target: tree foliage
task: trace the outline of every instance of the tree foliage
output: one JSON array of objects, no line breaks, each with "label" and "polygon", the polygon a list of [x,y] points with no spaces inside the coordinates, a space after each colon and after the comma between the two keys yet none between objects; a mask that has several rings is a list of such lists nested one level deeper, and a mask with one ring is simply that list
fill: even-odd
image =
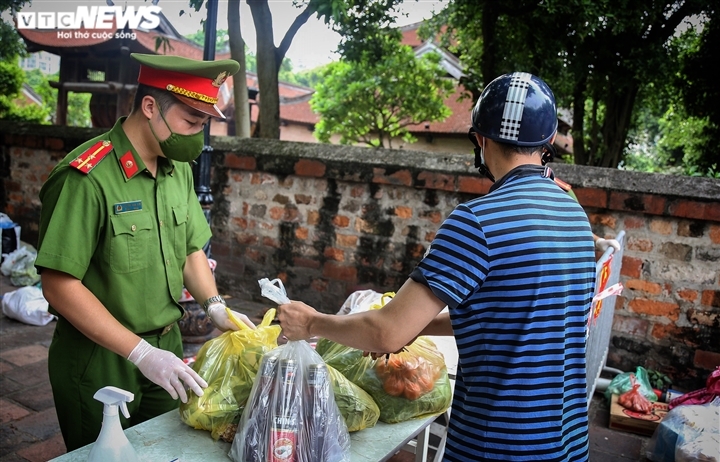
[{"label": "tree foliage", "polygon": [[452,0],[426,34],[437,32],[442,25],[447,25],[450,32],[445,39],[466,66],[465,86],[477,97],[484,84],[501,74],[518,70],[532,72],[547,81],[553,89],[560,104],[573,109],[574,161],[579,164],[615,167],[624,159],[629,131],[637,121],[636,107],[649,92],[649,85],[671,80],[678,67],[678,61],[668,45],[678,26],[693,15],[706,14],[713,8],[708,0],[659,1],[651,0],[606,0],[599,2],[580,0],[548,0],[541,2],[529,0]]},{"label": "tree foliage", "polygon": [[717,152],[720,136],[717,124],[720,100],[720,91],[710,81],[710,63],[719,58],[716,47],[709,47],[709,43],[717,43],[718,38],[708,41],[718,23],[717,19],[706,22],[702,32],[691,28],[673,38],[669,46],[671,54],[677,57],[679,67],[671,78],[650,83],[644,87],[639,99],[637,121],[629,136],[629,149],[621,165],[623,168],[653,172],[720,177],[718,169],[720,158]]},{"label": "tree foliage", "polygon": [[48,118],[49,112],[45,107],[32,104],[22,104],[22,88],[25,78],[24,74],[15,60],[0,61],[0,119],[36,123],[44,123]]},{"label": "tree foliage", "polygon": [[[260,108],[257,135],[262,138],[279,138],[279,105],[278,74],[282,67],[284,58],[297,32],[311,16],[316,15],[327,23],[335,24],[344,33],[348,43],[354,44],[367,38],[364,34],[375,27],[382,29],[394,21],[393,11],[387,8],[391,5],[398,5],[403,0],[293,0],[293,5],[298,9],[298,14],[291,25],[284,34],[279,45],[275,46],[273,22],[268,0],[246,0],[250,8],[256,32],[256,50]],[[192,7],[198,12],[206,0],[189,0]]]},{"label": "tree foliage", "polygon": [[[59,80],[59,76],[57,73],[49,76],[36,69],[25,72],[25,82],[43,99],[43,105],[42,110],[44,115],[42,120],[37,123],[49,124],[54,123],[56,114],[57,98],[57,90],[51,87],[49,82]],[[68,92],[67,117],[67,126],[92,127],[89,105],[90,105],[91,94],[87,93]]]},{"label": "tree foliage", "polygon": [[341,36],[341,40],[338,46],[338,53],[347,61],[360,61],[364,59],[378,61],[397,50],[395,43],[401,39],[401,31],[395,27],[396,18],[395,13],[403,0],[335,0],[321,4],[318,10],[318,16],[324,18],[326,24],[330,24],[333,30]]},{"label": "tree foliage", "polygon": [[301,70],[293,73],[295,83],[310,88],[317,88],[318,85],[323,82],[326,70],[329,64],[325,64],[314,68]]},{"label": "tree foliage", "polygon": [[717,149],[720,144],[720,89],[715,78],[714,66],[720,59],[720,8],[716,7],[708,12],[708,19],[702,32],[698,35],[696,40],[684,52],[679,54],[682,67],[675,81],[676,87],[680,89],[684,105],[688,115],[702,125],[697,132],[697,140],[693,138],[689,144],[688,149],[684,149],[684,157],[694,159],[694,164],[698,172],[718,177],[720,170],[720,154]]},{"label": "tree foliage", "polygon": [[[26,53],[26,49],[22,40],[13,24],[0,19],[0,60],[5,60],[22,56]],[[29,0],[0,0],[0,13],[7,12],[14,17]]]},{"label": "tree foliage", "polygon": [[315,135],[320,141],[328,142],[333,134],[340,134],[342,144],[363,143],[375,147],[392,147],[392,138],[401,137],[408,143],[415,140],[406,127],[423,122],[443,120],[451,114],[444,102],[445,98],[455,85],[444,76],[445,71],[439,64],[439,56],[431,52],[417,59],[411,48],[395,42],[397,48],[394,52],[386,53],[380,61],[374,61],[367,56],[359,61],[344,60],[330,64],[325,70],[323,82],[318,85],[311,101],[311,108],[322,117],[315,129]]},{"label": "tree foliage", "polygon": [[[216,33],[216,43],[215,50],[216,54],[228,53],[230,49],[229,41],[231,40],[227,29],[218,29]],[[186,35],[184,37],[199,47],[204,47],[205,39],[205,30],[199,30],[194,33]]]}]

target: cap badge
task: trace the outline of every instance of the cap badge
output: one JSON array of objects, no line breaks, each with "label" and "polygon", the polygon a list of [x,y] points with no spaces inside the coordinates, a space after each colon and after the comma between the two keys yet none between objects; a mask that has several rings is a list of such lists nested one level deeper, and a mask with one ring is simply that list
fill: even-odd
[{"label": "cap badge", "polygon": [[223,71],[212,81],[212,85],[219,88],[225,81],[227,79],[228,75],[227,71]]}]

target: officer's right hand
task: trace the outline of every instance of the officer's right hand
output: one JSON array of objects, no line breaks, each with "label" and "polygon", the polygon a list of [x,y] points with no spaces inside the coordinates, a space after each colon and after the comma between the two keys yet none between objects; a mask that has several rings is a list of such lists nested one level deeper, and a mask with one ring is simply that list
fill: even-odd
[{"label": "officer's right hand", "polygon": [[[221,303],[212,303],[207,309],[207,314],[211,319],[216,328],[224,332],[230,330],[236,331],[240,329],[236,323],[231,320],[227,312],[227,307]],[[232,313],[235,318],[245,324],[254,330],[256,327],[245,314],[234,311]]]},{"label": "officer's right hand", "polygon": [[137,366],[144,376],[167,391],[175,399],[180,398],[183,403],[187,402],[186,386],[194,391],[196,395],[203,396],[203,388],[207,388],[207,383],[196,372],[171,352],[154,347],[142,338],[127,358]]}]

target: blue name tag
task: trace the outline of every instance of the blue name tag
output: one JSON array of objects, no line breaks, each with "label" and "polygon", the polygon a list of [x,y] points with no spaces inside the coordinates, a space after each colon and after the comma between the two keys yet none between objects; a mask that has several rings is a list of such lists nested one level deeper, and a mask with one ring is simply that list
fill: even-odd
[{"label": "blue name tag", "polygon": [[124,213],[137,211],[142,210],[142,200],[138,200],[134,201],[125,202],[114,204],[113,208],[114,210],[114,214],[120,214]]}]

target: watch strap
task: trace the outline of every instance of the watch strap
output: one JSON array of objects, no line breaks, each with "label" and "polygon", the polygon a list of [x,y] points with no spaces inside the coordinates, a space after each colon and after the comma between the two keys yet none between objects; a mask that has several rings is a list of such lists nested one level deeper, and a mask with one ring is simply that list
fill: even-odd
[{"label": "watch strap", "polygon": [[211,297],[206,300],[205,301],[202,306],[204,311],[207,312],[208,309],[211,304],[216,303],[220,303],[226,306],[227,306],[227,304],[222,296],[218,295],[216,295]]}]

